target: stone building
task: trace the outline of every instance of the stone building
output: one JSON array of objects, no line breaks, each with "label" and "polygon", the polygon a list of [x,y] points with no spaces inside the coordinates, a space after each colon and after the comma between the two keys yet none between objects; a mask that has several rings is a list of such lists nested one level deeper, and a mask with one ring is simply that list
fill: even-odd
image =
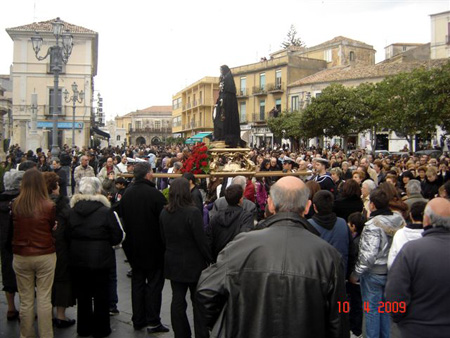
[{"label": "stone building", "polygon": [[289,83],[309,75],[326,68],[326,62],[322,60],[310,59],[293,55],[288,49],[282,53],[280,52],[273,54],[269,60],[263,60],[257,63],[231,68],[233,74],[237,92],[238,107],[240,116],[241,132],[241,138],[250,145],[257,146],[273,146],[274,140],[273,134],[267,126],[267,119],[278,114],[287,109],[288,105],[287,86]]},{"label": "stone building", "polygon": [[431,21],[431,59],[450,58],[450,10],[445,12],[430,15]]},{"label": "stone building", "polygon": [[119,116],[115,118],[116,126],[118,129],[122,128],[126,130],[126,138],[122,143],[125,145],[134,145],[139,144],[154,145],[163,144],[167,138],[172,136],[172,106],[153,106],[145,109],[129,113],[123,116]]},{"label": "stone building", "polygon": [[[371,65],[375,64],[375,55],[376,51],[372,46],[365,43],[342,36],[339,36],[315,46],[309,47],[290,47],[288,50],[291,54],[307,58],[323,60],[327,62],[327,67],[330,68],[338,66],[353,65]],[[277,57],[278,53],[283,53],[286,51],[284,50],[271,54],[272,57]]]},{"label": "stone building", "polygon": [[5,160],[4,155],[7,150],[9,144],[10,138],[10,131],[11,125],[10,120],[12,108],[11,88],[11,84],[9,80],[9,76],[0,75],[0,121],[3,123],[0,123],[0,160]]},{"label": "stone building", "polygon": [[[321,71],[292,83],[288,87],[288,94],[291,104],[289,111],[296,111],[304,109],[309,102],[310,98],[319,96],[323,89],[333,83],[337,83],[351,87],[355,87],[362,83],[376,83],[381,81],[388,76],[394,75],[404,72],[410,72],[415,69],[421,67],[426,67],[428,68],[441,66],[449,60],[445,59],[436,60],[401,62],[382,62],[375,65],[367,66],[355,66],[351,65],[340,67],[336,67]],[[376,143],[379,149],[398,151],[405,145],[405,139],[398,136],[393,132],[387,130],[377,133]],[[368,135],[362,133],[350,135],[347,142],[364,147],[368,145]],[[343,144],[343,140],[338,137],[335,137],[329,142]],[[316,144],[321,142],[321,140],[311,140],[311,142]]]},{"label": "stone building", "polygon": [[[52,143],[52,121],[54,81],[54,75],[50,68],[50,56],[40,62],[36,57],[31,42],[31,38],[37,31],[43,39],[43,44],[39,55],[44,57],[48,48],[55,45],[56,41],[51,23],[56,20],[50,20],[6,29],[14,44],[12,60],[11,80],[13,84],[12,95],[12,143],[18,143],[25,149],[35,150],[36,145],[48,150]],[[97,73],[98,45],[98,33],[86,28],[69,23],[63,21],[63,31],[68,30],[73,37],[73,48],[68,63],[64,65],[59,77],[58,102],[58,145],[72,144],[72,127],[75,126],[75,144],[79,146],[88,145],[90,141],[91,118],[94,88],[94,78]],[[85,94],[83,104],[76,103],[75,121],[73,121],[72,111],[72,102],[66,103],[62,94],[66,89],[72,94],[72,83],[77,83],[79,91],[83,90]],[[37,94],[37,137],[31,138],[31,94]],[[33,143],[29,142],[33,139]]]},{"label": "stone building", "polygon": [[213,126],[212,117],[214,106],[218,97],[219,89],[219,77],[205,77],[188,86],[172,96],[172,132],[174,137],[188,138],[198,133],[203,132],[213,132]]}]

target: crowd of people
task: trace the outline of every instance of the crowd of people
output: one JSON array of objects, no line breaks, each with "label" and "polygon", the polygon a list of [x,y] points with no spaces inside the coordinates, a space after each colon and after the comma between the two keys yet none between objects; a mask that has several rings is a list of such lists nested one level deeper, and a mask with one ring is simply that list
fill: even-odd
[{"label": "crowd of people", "polygon": [[[104,149],[63,147],[58,159],[39,149],[25,153],[17,145],[10,148],[5,162],[0,164],[0,216],[3,289],[8,303],[7,320],[20,320],[21,336],[28,336],[33,329],[35,296],[40,337],[53,337],[52,325],[63,329],[76,323],[79,336],[107,337],[110,333],[110,316],[118,313],[116,261],[114,247],[122,247],[130,265],[133,328],[151,333],[170,331],[160,317],[164,280],[169,279],[172,291],[171,322],[175,337],[191,337],[192,331],[186,313],[186,294],[189,289],[194,315],[195,337],[267,337],[272,336],[339,337],[422,337],[447,337],[450,331],[450,295],[447,285],[450,280],[449,258],[450,228],[450,157],[445,152],[439,159],[410,153],[394,156],[374,155],[360,148],[345,152],[340,148],[300,150],[253,148],[248,155],[262,176],[213,177],[199,180],[188,171],[178,178],[153,177],[153,173],[182,173],[183,164],[190,155],[190,148],[185,145],[110,147]],[[65,309],[77,305],[77,319],[66,318]],[[20,308],[16,308],[14,298],[19,292]],[[280,176],[269,172],[281,172],[297,176]]]}]

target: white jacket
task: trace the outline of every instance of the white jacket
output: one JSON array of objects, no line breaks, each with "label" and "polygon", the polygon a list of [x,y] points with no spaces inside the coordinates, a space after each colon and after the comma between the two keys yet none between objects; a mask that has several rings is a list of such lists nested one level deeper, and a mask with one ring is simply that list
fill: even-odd
[{"label": "white jacket", "polygon": [[413,229],[406,227],[398,230],[394,236],[392,245],[389,252],[387,265],[389,270],[392,265],[397,255],[400,251],[404,244],[408,243],[407,242],[421,238],[422,236],[423,229]]}]

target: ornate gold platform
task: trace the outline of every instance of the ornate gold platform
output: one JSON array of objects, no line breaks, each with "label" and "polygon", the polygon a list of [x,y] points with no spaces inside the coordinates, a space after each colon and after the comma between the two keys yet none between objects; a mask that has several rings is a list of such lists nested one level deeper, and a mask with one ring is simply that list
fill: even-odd
[{"label": "ornate gold platform", "polygon": [[213,142],[209,151],[208,151],[211,156],[210,169],[210,173],[214,175],[218,173],[245,173],[249,174],[254,173],[256,168],[255,164],[249,157],[250,148],[228,148],[224,147],[224,142]]}]

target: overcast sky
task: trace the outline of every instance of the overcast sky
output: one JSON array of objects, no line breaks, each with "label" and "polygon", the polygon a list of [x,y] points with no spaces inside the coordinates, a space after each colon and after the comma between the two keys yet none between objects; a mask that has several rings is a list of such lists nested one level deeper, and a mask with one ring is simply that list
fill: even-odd
[{"label": "overcast sky", "polygon": [[2,0],[0,15],[0,74],[8,74],[13,56],[13,43],[4,29],[59,17],[63,20],[99,32],[99,50],[98,73],[94,80],[95,88],[104,97],[104,110],[109,118],[156,105],[171,105],[172,95],[205,76],[219,76],[219,67],[223,64],[233,67],[253,63],[279,49],[291,24],[295,25],[299,36],[309,47],[341,35],[373,45],[377,51],[376,62],[384,60],[384,47],[395,42],[426,43],[431,39],[429,15],[450,10],[450,0],[270,0],[229,0],[225,1],[205,0],[182,0],[152,1],[144,0],[110,1],[80,0],[75,1],[47,0]]}]

